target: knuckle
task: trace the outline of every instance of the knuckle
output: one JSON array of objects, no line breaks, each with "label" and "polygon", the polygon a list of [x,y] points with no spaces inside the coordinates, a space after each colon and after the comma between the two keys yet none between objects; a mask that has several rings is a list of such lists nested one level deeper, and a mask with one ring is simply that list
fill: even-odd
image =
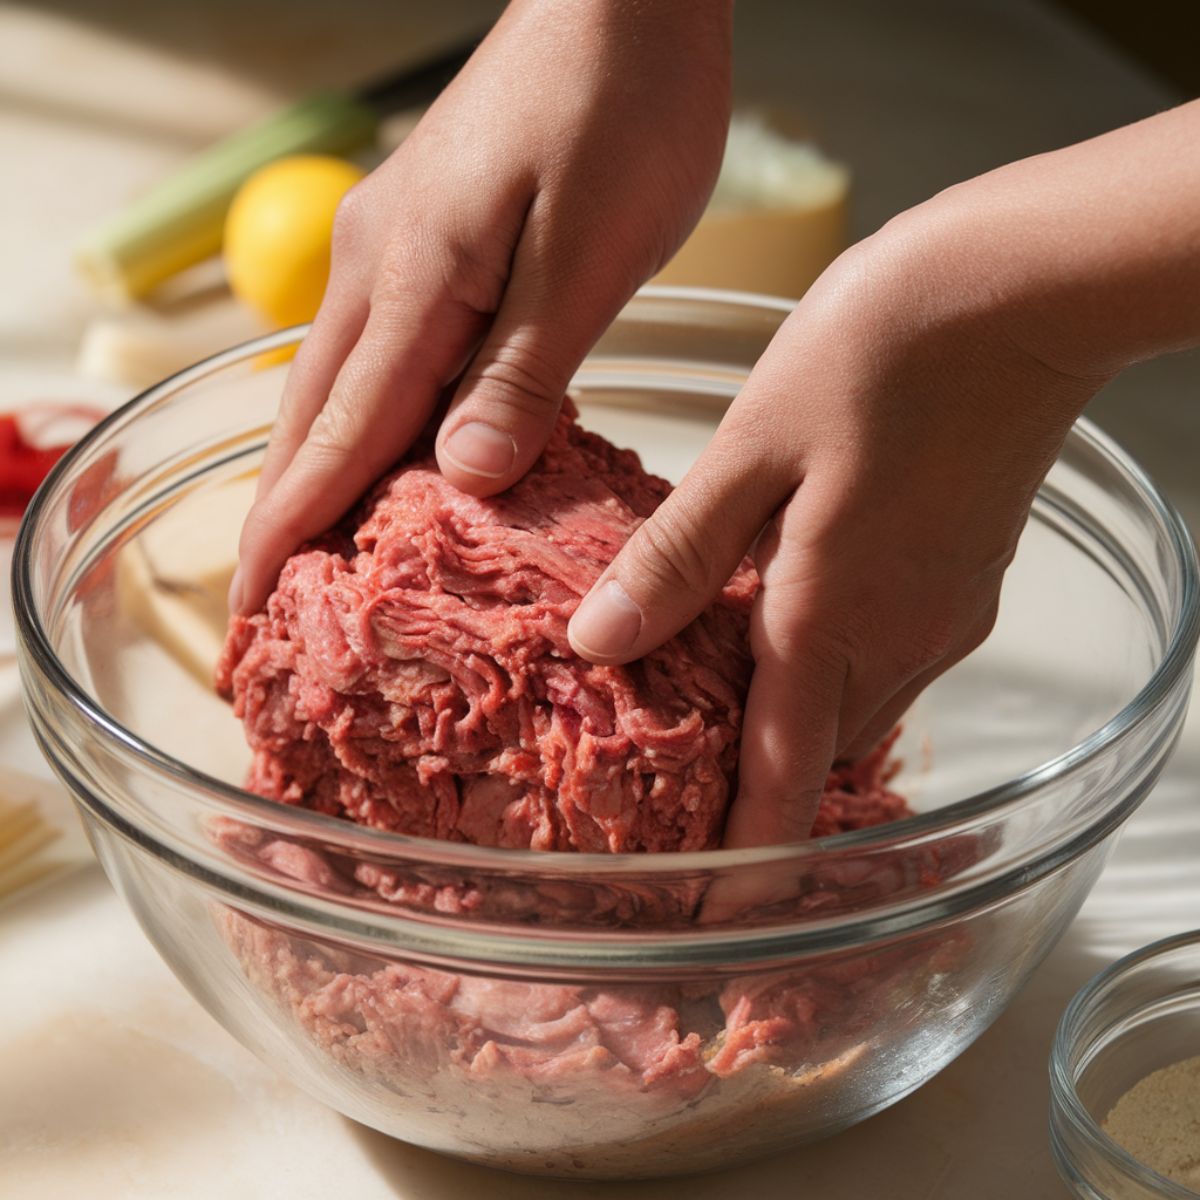
[{"label": "knuckle", "polygon": [[665,506],[640,527],[637,536],[636,556],[639,572],[654,591],[669,593],[708,593],[712,579],[710,563],[711,550],[691,521]]},{"label": "knuckle", "polygon": [[972,634],[972,649],[976,648],[989,638],[996,626],[999,614],[999,604],[993,604],[983,618],[975,627]]},{"label": "knuckle", "polygon": [[850,675],[853,662],[862,650],[851,634],[838,625],[816,630],[811,621],[792,621],[783,623],[777,635],[772,638],[774,652],[783,664],[804,665],[807,686],[812,686],[817,681],[844,680]]},{"label": "knuckle", "polygon": [[408,215],[395,217],[392,230],[376,268],[372,299],[375,304],[385,304],[397,298],[407,299],[415,295],[423,303],[435,302],[446,303],[478,315],[490,316],[498,309],[507,283],[509,255],[502,249],[477,247],[472,241],[455,235],[430,219]]},{"label": "knuckle", "polygon": [[492,315],[499,306],[508,280],[508,253],[498,256],[494,251],[482,252],[469,242],[460,238],[450,238],[443,243],[439,266],[440,282],[444,292],[454,304],[481,315]]},{"label": "knuckle", "polygon": [[872,603],[845,610],[823,633],[839,650],[851,667],[851,673],[854,677],[876,675],[882,663],[887,663],[887,674],[898,682],[913,678],[940,664],[948,667],[976,647],[990,629],[990,623],[982,628],[974,614],[951,598],[931,602],[928,597],[920,597],[907,614],[893,599],[881,595]]},{"label": "knuckle", "polygon": [[998,604],[993,604],[983,616],[969,630],[962,646],[956,657],[961,658],[971,653],[982,645],[994,630],[998,616]]},{"label": "knuckle", "polygon": [[913,641],[912,645],[918,653],[919,662],[924,665],[932,664],[940,661],[952,654],[960,643],[962,638],[962,632],[956,621],[950,618],[944,618],[939,620],[935,620],[924,628]]},{"label": "knuckle", "polygon": [[964,640],[964,628],[961,613],[955,610],[936,610],[927,613],[898,648],[899,673],[905,677],[910,678],[936,665],[959,657]]},{"label": "knuckle", "polygon": [[331,403],[324,407],[313,421],[301,451],[303,458],[311,463],[334,463],[352,457],[360,447],[361,439],[357,424],[350,415],[339,405]]},{"label": "knuckle", "polygon": [[565,389],[558,365],[531,344],[508,342],[498,347],[474,367],[468,375],[467,384],[474,391],[486,393],[489,400],[497,402],[521,414],[541,419],[558,411]]},{"label": "knuckle", "polygon": [[343,196],[337,206],[334,217],[332,243],[335,256],[349,253],[359,246],[368,223],[366,211],[368,207],[369,197],[364,180],[351,187]]},{"label": "knuckle", "polygon": [[999,611],[999,586],[985,582],[982,586],[973,584],[962,588],[956,594],[945,597],[940,605],[928,610],[920,642],[925,652],[928,664],[943,662],[948,666],[969,654],[985,641],[995,626]]},{"label": "knuckle", "polygon": [[867,637],[861,614],[849,606],[805,603],[797,604],[790,598],[780,601],[762,611],[761,620],[752,624],[751,646],[756,662],[768,661],[796,671],[797,685],[805,688],[844,686],[851,677],[860,673],[863,661],[870,657],[872,644]]},{"label": "knuckle", "polygon": [[407,305],[408,299],[418,294],[424,299],[428,299],[434,290],[428,284],[430,272],[428,266],[429,253],[426,232],[406,222],[401,222],[401,227],[388,242],[374,267],[371,294],[371,308],[384,307],[403,300]]}]

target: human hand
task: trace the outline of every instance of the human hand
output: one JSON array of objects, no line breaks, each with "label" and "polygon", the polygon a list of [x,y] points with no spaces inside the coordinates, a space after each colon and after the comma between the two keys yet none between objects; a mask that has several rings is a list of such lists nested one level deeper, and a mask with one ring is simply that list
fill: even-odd
[{"label": "human hand", "polygon": [[1036,352],[1041,327],[1030,278],[1007,279],[978,243],[980,204],[969,189],[916,210],[843,256],[808,293],[777,334],[698,462],[664,504],[642,525],[584,600],[569,626],[573,649],[593,662],[618,663],[638,658],[677,632],[710,603],[749,550],[763,580],[750,620],[755,672],[744,716],[737,795],[725,832],[726,847],[793,841],[807,836],[832,761],[865,753],[891,729],[921,690],[985,639],[994,622],[1000,586],[1035,493],[1076,416],[1110,372],[1067,370]]},{"label": "human hand", "polygon": [[1200,158],[1195,153],[1200,120],[1200,100],[1063,150],[1023,160],[952,188],[890,223],[833,264],[784,324],[700,459],[680,486],[633,537],[576,611],[569,630],[575,651],[595,662],[620,663],[636,658],[671,636],[710,602],[751,545],[763,581],[750,624],[756,668],[743,724],[739,787],[724,834],[727,847],[788,841],[807,836],[830,762],[863,753],[882,737],[930,682],[981,642],[993,625],[1001,582],[1036,491],[1075,418],[1101,385],[1133,361],[1200,344]]},{"label": "human hand", "polygon": [[500,491],[524,474],[545,445],[570,378],[589,349],[638,286],[670,257],[699,217],[720,165],[729,113],[731,0],[695,5],[688,0],[515,0],[465,68],[397,151],[346,197],[335,225],[330,283],[320,311],[291,369],[253,504],[244,527],[229,607],[236,613],[260,608],[286,556],[302,541],[332,525],[402,453],[422,430],[447,386],[459,380],[437,438],[438,465],[453,484],[478,496]]}]

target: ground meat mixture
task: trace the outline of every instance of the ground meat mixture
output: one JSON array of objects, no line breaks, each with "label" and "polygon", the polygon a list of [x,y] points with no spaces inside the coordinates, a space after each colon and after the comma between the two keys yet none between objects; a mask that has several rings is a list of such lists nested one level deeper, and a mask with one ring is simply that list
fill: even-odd
[{"label": "ground meat mixture", "polygon": [[[264,612],[233,620],[216,681],[243,721],[254,758],[247,786],[268,798],[405,834],[505,847],[610,852],[694,850],[717,846],[735,780],[737,744],[751,667],[746,631],[758,577],[745,562],[711,608],[661,649],[629,667],[597,667],[573,656],[565,627],[579,601],[630,534],[670,491],[668,483],[644,472],[636,456],[581,428],[568,405],[539,464],[499,498],[473,499],[447,485],[425,442],[345,522],[289,559]],[[496,1161],[494,1137],[506,1141],[509,1165],[574,1164],[586,1173],[640,1172],[626,1150],[659,1130],[682,1152],[700,1146],[755,1088],[784,1089],[781,1119],[794,1128],[796,1089],[823,1086],[862,1053],[862,1038],[877,1016],[930,985],[945,947],[833,961],[813,970],[658,987],[556,985],[489,980],[342,951],[226,909],[223,930],[251,982],[285,1008],[338,1067],[440,1113],[443,1147]],[[414,906],[422,888],[382,868],[230,826],[219,837],[231,854],[318,892]],[[816,823],[818,837],[894,820],[910,811],[888,784],[894,770],[889,743],[860,763],[835,766]],[[427,887],[430,906],[462,915],[485,903],[467,887]],[[894,879],[857,878],[796,901],[819,909],[836,892],[898,887],[904,869],[897,865]],[[617,912],[621,925],[670,916],[659,900]],[[494,902],[516,921],[535,891]],[[688,892],[677,917],[689,920],[697,897]],[[531,1118],[526,1100],[547,1104]]]},{"label": "ground meat mixture", "polygon": [[582,429],[568,411],[535,469],[501,497],[475,500],[448,485],[428,451],[381,482],[352,520],[290,558],[264,613],[233,620],[217,686],[234,701],[255,753],[249,788],[266,796],[403,833],[490,845],[604,852],[692,850],[718,844],[730,788],[750,664],[746,637],[749,608],[758,580],[746,563],[711,608],[664,648],[627,667],[593,666],[574,656],[565,629],[579,601],[630,534],[670,491],[668,483],[644,472],[636,455]]}]

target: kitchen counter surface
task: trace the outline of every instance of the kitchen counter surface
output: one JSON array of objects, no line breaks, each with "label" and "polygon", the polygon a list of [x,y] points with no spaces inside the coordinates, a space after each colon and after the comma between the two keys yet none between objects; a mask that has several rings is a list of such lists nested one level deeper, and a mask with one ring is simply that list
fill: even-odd
[{"label": "kitchen counter surface", "polygon": [[[0,911],[0,1200],[208,1198],[217,1195],[308,1199],[350,1193],[358,1200],[439,1200],[478,1195],[539,1200],[612,1195],[665,1200],[795,1196],[1063,1200],[1046,1138],[1046,1060],[1053,1029],[1068,998],[1098,968],[1148,940],[1200,924],[1200,719],[1192,718],[1163,781],[1133,819],[1079,919],[1003,1017],[953,1065],[906,1101],[834,1139],[746,1168],[693,1179],[607,1186],[527,1179],[463,1165],[384,1138],[340,1117],[290,1087],[238,1046],[191,1000],[158,959],[95,866],[22,897]],[[9,168],[0,204],[0,255],[7,285],[0,296],[0,409],[41,397],[85,397],[113,404],[122,390],[80,378],[73,368],[80,333],[94,310],[69,273],[67,248],[82,228],[206,140],[307,89],[365,78],[486,21],[496,5],[462,0],[426,5],[214,3],[189,8],[123,0],[103,6],[58,0],[0,8],[0,150]],[[1032,0],[815,0],[792,4],[739,0],[738,88],[742,99],[798,108],[830,151],[855,169],[854,230],[859,236],[938,188],[1016,156],[1051,148],[1156,111],[1174,98],[1103,45]],[[1105,390],[1091,414],[1130,448],[1199,529],[1200,361],[1194,354],[1137,368]],[[46,774],[20,713],[14,669],[0,630],[0,764]]]}]

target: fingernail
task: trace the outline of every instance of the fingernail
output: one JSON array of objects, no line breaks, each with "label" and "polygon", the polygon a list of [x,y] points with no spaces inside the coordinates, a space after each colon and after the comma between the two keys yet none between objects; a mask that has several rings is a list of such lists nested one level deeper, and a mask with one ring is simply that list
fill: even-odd
[{"label": "fingernail", "polygon": [[243,593],[242,570],[240,564],[235,570],[230,585],[227,602],[229,612],[233,615],[240,614]]},{"label": "fingernail", "polygon": [[470,474],[491,478],[501,477],[511,469],[516,456],[516,443],[510,435],[484,422],[472,421],[461,426],[447,438],[442,448],[444,456],[461,470]]},{"label": "fingernail", "polygon": [[568,632],[573,645],[587,657],[604,658],[618,658],[628,653],[635,643],[641,631],[643,619],[641,609],[628,595],[620,583],[612,579],[586,597],[570,621]]}]

